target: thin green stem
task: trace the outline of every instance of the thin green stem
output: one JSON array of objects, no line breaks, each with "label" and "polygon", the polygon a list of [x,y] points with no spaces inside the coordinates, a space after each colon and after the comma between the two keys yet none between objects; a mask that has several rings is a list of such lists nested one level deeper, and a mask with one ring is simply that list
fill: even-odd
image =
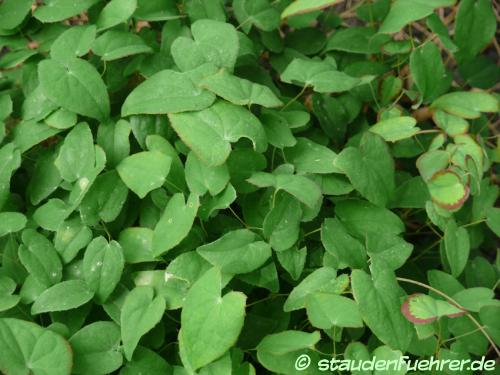
[{"label": "thin green stem", "polygon": [[300,98],[305,92],[307,88],[307,85],[304,85],[304,86],[300,92],[293,98],[287,103],[282,107],[280,111],[283,111]]}]

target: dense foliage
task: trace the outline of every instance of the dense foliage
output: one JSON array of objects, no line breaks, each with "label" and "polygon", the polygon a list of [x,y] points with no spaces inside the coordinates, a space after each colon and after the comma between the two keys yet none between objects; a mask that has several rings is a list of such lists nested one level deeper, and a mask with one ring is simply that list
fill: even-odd
[{"label": "dense foliage", "polygon": [[[315,363],[322,358],[368,359],[401,357],[455,359],[496,358],[500,341],[500,304],[495,298],[500,266],[496,240],[500,232],[500,209],[494,207],[498,192],[495,164],[500,158],[498,143],[498,44],[495,39],[498,12],[491,0],[252,0],[2,0],[0,6],[0,370],[7,375],[129,374],[321,374]],[[297,358],[306,353],[313,364],[302,371],[296,370]]]}]

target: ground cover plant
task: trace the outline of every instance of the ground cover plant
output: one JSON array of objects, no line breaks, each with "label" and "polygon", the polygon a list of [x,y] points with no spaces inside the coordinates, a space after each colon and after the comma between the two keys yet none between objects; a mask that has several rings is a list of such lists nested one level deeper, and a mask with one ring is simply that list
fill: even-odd
[{"label": "ground cover plant", "polygon": [[[319,359],[427,359],[497,359],[500,345],[500,305],[495,296],[500,264],[496,243],[500,230],[497,183],[499,86],[498,45],[495,36],[499,8],[489,0],[44,0],[0,0],[0,372],[9,375],[121,374],[174,375],[320,374]],[[358,374],[438,373],[406,369],[353,371]],[[476,370],[462,366],[459,374],[472,374]],[[441,373],[458,373],[446,366]]]}]

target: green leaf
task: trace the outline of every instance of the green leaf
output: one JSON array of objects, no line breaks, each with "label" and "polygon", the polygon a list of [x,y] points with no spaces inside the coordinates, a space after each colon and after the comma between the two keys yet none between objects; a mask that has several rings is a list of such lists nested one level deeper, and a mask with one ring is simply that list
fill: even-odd
[{"label": "green leaf", "polygon": [[301,309],[306,307],[306,299],[308,295],[317,292],[322,292],[336,294],[342,293],[349,284],[349,279],[344,276],[337,277],[337,273],[335,269],[328,267],[321,267],[313,272],[302,280],[291,292],[287,298],[284,305],[284,311],[288,312]]},{"label": "green leaf", "polygon": [[147,194],[153,190],[161,187],[164,183],[170,169],[171,158],[157,151],[145,151],[134,154],[123,159],[117,167],[117,170],[124,183],[136,194],[143,199]]},{"label": "green leaf", "polygon": [[98,129],[96,142],[102,147],[105,152],[108,165],[114,167],[121,161],[130,154],[130,143],[129,138],[131,131],[130,123],[124,120],[120,120],[115,123],[102,124]]},{"label": "green leaf", "polygon": [[391,211],[374,205],[366,201],[353,199],[349,199],[337,203],[335,209],[337,216],[347,229],[347,231],[358,238],[365,239],[368,234],[377,235],[381,233],[389,235],[397,235],[405,231],[405,226],[400,217]]},{"label": "green leaf", "polygon": [[295,58],[285,69],[281,76],[281,80],[288,83],[292,83],[306,87],[313,87],[314,91],[321,93],[338,93],[348,91],[356,87],[370,82],[374,78],[370,76],[359,78],[350,76],[343,72],[336,70],[336,66],[332,62],[327,60],[323,61],[307,60]]},{"label": "green leaf", "polygon": [[283,251],[289,249],[299,240],[300,224],[302,217],[302,209],[299,201],[287,194],[280,194],[275,201],[275,204],[266,216],[263,223],[263,232],[272,248],[276,251]]},{"label": "green leaf", "polygon": [[406,25],[412,22],[426,17],[432,14],[436,8],[454,6],[457,0],[397,0],[391,5],[390,12],[384,20],[380,28],[379,32],[384,33],[394,33],[398,32]]},{"label": "green leaf", "polygon": [[70,375],[72,371],[73,355],[70,347],[64,338],[49,329],[44,328],[34,323],[12,318],[0,318],[0,352],[3,354],[0,357],[0,370],[7,374],[25,374],[42,375],[46,374],[61,375]]},{"label": "green leaf", "polygon": [[66,60],[64,64],[54,60],[43,60],[38,66],[38,71],[42,93],[50,100],[63,108],[76,113],[103,121],[109,117],[110,109],[109,99],[106,86],[105,85],[96,69],[87,61],[76,58]]},{"label": "green leaf", "polygon": [[152,375],[172,375],[172,369],[169,364],[165,361],[163,357],[159,355],[155,352],[145,347],[138,346],[135,351],[131,361],[125,364],[120,371],[120,375],[138,375],[146,373]]},{"label": "green leaf", "polygon": [[487,211],[486,218],[486,223],[491,230],[498,236],[500,236],[500,209],[498,208],[492,207]]},{"label": "green leaf", "polygon": [[62,279],[62,265],[57,253],[52,243],[46,237],[32,229],[26,229],[22,234],[23,245],[19,246],[19,258],[22,264],[35,279],[41,284],[46,287],[56,284]]},{"label": "green leaf", "polygon": [[65,139],[58,156],[54,162],[62,178],[69,182],[74,182],[79,179],[87,176],[90,171],[95,167],[95,153],[93,137],[88,124],[84,123],[80,123],[69,132]]},{"label": "green leaf", "polygon": [[100,0],[80,0],[76,2],[69,2],[65,0],[49,0],[45,1],[44,5],[37,8],[34,13],[35,18],[45,23],[50,22],[58,22],[79,14],[91,7],[91,6],[95,4]]},{"label": "green leaf", "polygon": [[21,230],[26,226],[27,220],[26,216],[24,214],[16,212],[0,212],[0,237],[4,236],[7,234],[17,232]]},{"label": "green leaf", "polygon": [[295,166],[297,173],[314,173],[318,174],[341,173],[339,169],[334,166],[335,161],[337,154],[329,148],[302,137],[297,137],[297,143],[292,147],[287,147],[284,151],[287,161]]},{"label": "green leaf", "polygon": [[447,260],[451,269],[451,273],[454,277],[458,277],[461,274],[465,267],[469,258],[470,246],[469,236],[467,230],[462,227],[457,227],[455,221],[450,220],[446,227],[444,235],[444,246]]},{"label": "green leaf", "polygon": [[403,294],[401,289],[397,283],[395,278],[391,271],[381,269],[371,276],[361,270],[354,270],[351,275],[352,288],[355,300],[358,304],[361,315],[367,325],[379,340],[393,348],[396,348],[404,352],[408,347],[412,339],[413,333],[412,328],[409,323],[403,316],[400,311],[400,298]]},{"label": "green leaf", "polygon": [[451,170],[441,170],[443,171],[436,172],[428,182],[429,192],[434,203],[440,207],[447,210],[457,210],[464,204],[468,197],[470,190],[469,186],[464,185],[458,174]]},{"label": "green leaf", "polygon": [[[412,51],[410,58],[410,70],[413,79],[417,87],[421,94],[423,102],[427,102],[431,101],[444,92],[443,88],[446,89],[447,75],[441,56],[441,51],[437,45],[433,42],[429,42]],[[435,78],[440,77],[440,79]]]},{"label": "green leaf", "polygon": [[104,303],[114,290],[120,280],[124,266],[124,258],[122,253],[122,249],[119,243],[115,241],[108,242],[102,237],[96,238],[88,245],[83,258],[83,276],[90,290],[94,292],[99,302]]},{"label": "green leaf", "polygon": [[340,51],[363,54],[372,54],[380,52],[383,44],[390,40],[389,36],[375,33],[377,32],[371,27],[350,27],[345,29],[341,29],[332,34],[328,40],[325,51]]},{"label": "green leaf", "polygon": [[194,194],[190,194],[186,202],[183,193],[176,193],[169,201],[160,219],[154,229],[152,243],[152,249],[155,256],[161,255],[170,250],[181,242],[189,233],[194,222],[200,204],[198,195]]},{"label": "green leaf", "polygon": [[395,142],[404,139],[412,137],[417,134],[421,129],[415,126],[417,122],[413,117],[403,116],[401,117],[395,117],[383,120],[376,123],[375,125],[371,126],[369,130],[373,133],[380,135],[385,141],[390,142]]},{"label": "green leaf", "polygon": [[467,119],[474,119],[480,117],[481,112],[499,112],[499,102],[495,97],[485,92],[451,92],[440,97],[433,102],[431,107],[434,109],[440,109],[453,115]]},{"label": "green leaf", "polygon": [[126,359],[130,361],[141,337],[152,329],[161,319],[165,310],[165,299],[160,296],[154,298],[154,290],[150,287],[141,286],[133,289],[127,296],[121,310],[120,322],[121,330],[121,335]]},{"label": "green leaf", "polygon": [[54,285],[47,289],[36,299],[31,308],[31,314],[40,314],[46,312],[65,311],[73,309],[83,305],[91,300],[94,294],[89,289],[85,281],[81,280],[67,280]]},{"label": "green leaf", "polygon": [[115,323],[107,321],[98,321],[85,326],[72,336],[69,341],[74,354],[74,363],[72,372],[76,374],[107,374],[113,372],[122,366],[123,358],[119,350],[120,338],[120,329]]},{"label": "green leaf", "polygon": [[122,210],[128,196],[128,189],[119,176],[116,170],[112,170],[98,176],[83,199],[79,208],[82,221],[89,225],[95,225],[101,220],[106,223],[114,221],[118,216]]},{"label": "green leaf", "polygon": [[[122,116],[129,116],[135,114],[158,114],[175,113],[189,111],[199,111],[210,106],[215,101],[215,95],[208,91],[197,86],[196,74],[192,72],[181,73],[171,70],[162,70],[152,76],[133,90],[126,99],[122,107]],[[207,66],[202,69],[208,74],[216,72],[211,69],[207,70]]]},{"label": "green leaf", "polygon": [[333,219],[327,218],[324,222],[321,228],[321,240],[326,251],[334,257],[339,262],[339,268],[349,267],[354,269],[357,268],[363,268],[366,263],[367,255],[363,243],[350,235],[343,224],[337,219]]},{"label": "green leaf", "polygon": [[272,7],[269,0],[234,0],[232,5],[235,16],[241,27],[247,34],[251,30],[252,26],[264,31],[271,31],[277,29],[280,23],[280,15],[277,9]]},{"label": "green leaf", "polygon": [[471,288],[465,289],[454,294],[452,298],[462,307],[469,311],[478,312],[484,307],[490,305],[499,306],[499,302],[495,298],[495,294],[493,290],[489,288],[483,287],[475,287]]},{"label": "green leaf", "polygon": [[241,137],[248,138],[253,143],[254,149],[258,152],[262,152],[266,150],[267,146],[267,142],[264,130],[258,119],[252,113],[246,109],[223,101],[217,101],[213,106],[202,111],[177,114],[168,114],[173,128],[186,145],[190,148],[203,163],[209,166],[217,166],[223,164],[231,152],[231,143],[238,141]]},{"label": "green leaf", "polygon": [[69,63],[73,58],[85,56],[90,50],[91,46],[95,39],[96,35],[96,28],[93,24],[89,26],[75,26],[70,28],[64,32],[55,40],[50,49],[50,57],[54,60],[56,60],[64,64]]},{"label": "green leaf", "polygon": [[264,337],[257,347],[257,358],[262,365],[269,370],[275,373],[284,372],[288,374],[301,374],[310,375],[319,373],[315,365],[313,365],[303,369],[297,366],[297,358],[304,355],[309,356],[310,364],[319,362],[319,355],[313,350],[315,345],[321,340],[321,334],[317,331],[311,333],[291,330],[287,330],[282,332],[270,334]]},{"label": "green leaf", "polygon": [[404,316],[411,322],[415,324],[428,324],[444,316],[452,318],[465,314],[465,311],[462,310],[446,301],[438,300],[423,294],[415,294],[408,297],[401,307],[401,310]]},{"label": "green leaf", "polygon": [[304,176],[298,175],[281,174],[275,175],[263,172],[256,172],[248,180],[250,183],[259,187],[272,187],[276,188],[275,195],[279,190],[283,190],[292,195],[307,206],[313,208],[321,198],[321,191],[316,183]]},{"label": "green leaf", "polygon": [[171,20],[176,19],[180,17],[177,10],[175,2],[171,0],[157,0],[153,1],[147,0],[137,0],[137,9],[134,15],[137,19],[147,21],[156,21]]},{"label": "green leaf", "polygon": [[0,18],[2,21],[1,29],[13,29],[22,23],[25,18],[31,9],[32,0],[4,0],[0,6]]},{"label": "green leaf", "polygon": [[469,129],[469,123],[464,119],[460,117],[453,115],[447,113],[441,110],[436,110],[433,114],[433,120],[436,124],[439,127],[452,137],[459,135],[466,134]]},{"label": "green leaf", "polygon": [[196,68],[206,63],[210,63],[219,68],[225,68],[229,71],[233,70],[238,55],[239,47],[239,41],[236,29],[231,24],[213,20],[205,19],[194,22],[191,26],[191,32],[193,39],[181,36],[174,41],[171,48],[171,54],[178,68],[182,71],[188,71]]},{"label": "green leaf", "polygon": [[135,11],[137,7],[137,0],[112,0],[104,7],[97,18],[96,25],[99,31],[105,30],[125,22],[132,16]]},{"label": "green leaf", "polygon": [[296,0],[291,4],[285,8],[281,15],[282,19],[289,17],[321,10],[325,8],[334,5],[342,0]]},{"label": "green leaf", "polygon": [[228,73],[225,69],[221,69],[218,73],[204,78],[198,85],[210,91],[228,101],[234,104],[241,105],[250,106],[254,104],[260,105],[269,108],[282,106],[283,104],[270,89],[266,86],[255,83],[245,79],[242,79]]},{"label": "green leaf", "polygon": [[363,327],[363,323],[357,304],[351,299],[339,295],[319,292],[309,294],[306,298],[306,306],[308,318],[314,327],[322,329],[329,329],[334,326],[341,327],[350,327],[354,328],[359,327]]},{"label": "green leaf", "polygon": [[243,274],[251,272],[262,266],[271,256],[271,250],[269,245],[263,241],[259,241],[257,236],[252,232],[246,229],[241,229],[229,232],[214,242],[198,247],[197,250],[198,254],[225,273],[232,274]]},{"label": "green leaf", "polygon": [[179,333],[179,341],[181,357],[184,365],[195,370],[208,364],[220,357],[235,344],[242,328],[245,314],[245,308],[246,296],[239,292],[230,292],[222,296],[221,291],[222,287],[221,272],[216,268],[212,268],[203,275],[191,288],[187,294],[181,314],[181,329]]},{"label": "green leaf", "polygon": [[215,166],[208,166],[202,163],[193,152],[189,152],[185,165],[185,171],[186,181],[190,191],[201,196],[206,194],[208,192],[213,196],[217,195],[225,189],[230,179],[229,171],[226,164]]},{"label": "green leaf", "polygon": [[456,16],[455,23],[454,41],[459,49],[457,56],[461,59],[468,60],[475,56],[486,47],[495,36],[497,25],[495,14],[493,8],[492,2],[487,0],[465,0],[461,2]]},{"label": "green leaf", "polygon": [[386,206],[391,198],[395,188],[394,173],[394,163],[388,147],[380,136],[367,132],[363,135],[359,148],[351,147],[346,148],[339,154],[335,160],[334,165],[345,173],[356,190],[371,202],[380,206]]},{"label": "green leaf", "polygon": [[96,39],[92,46],[92,50],[96,55],[100,56],[103,61],[111,61],[137,54],[152,53],[153,51],[144,41],[142,38],[135,34],[127,32],[114,30],[111,30],[106,32]]}]

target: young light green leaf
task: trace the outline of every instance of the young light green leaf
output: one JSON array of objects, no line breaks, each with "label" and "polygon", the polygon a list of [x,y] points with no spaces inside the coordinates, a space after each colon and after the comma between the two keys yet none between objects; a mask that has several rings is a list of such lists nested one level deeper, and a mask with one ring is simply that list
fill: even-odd
[{"label": "young light green leaf", "polygon": [[160,219],[154,229],[152,243],[152,249],[155,256],[161,255],[170,250],[181,242],[187,236],[190,231],[197,213],[200,204],[198,195],[194,194],[190,194],[186,202],[183,193],[176,193],[169,201]]},{"label": "young light green leaf", "polygon": [[270,89],[266,86],[255,83],[248,80],[239,78],[229,73],[225,69],[221,69],[218,73],[204,78],[199,84],[202,87],[225,99],[234,104],[241,105],[250,106],[254,104],[260,105],[269,108],[282,106],[283,104]]},{"label": "young light green leaf", "polygon": [[58,61],[49,59],[41,61],[38,67],[38,71],[42,93],[50,100],[63,108],[76,113],[103,121],[109,117],[110,109],[109,99],[106,86],[96,69],[88,62],[84,60],[76,58],[65,60],[64,64]]},{"label": "young light green leaf", "polygon": [[[215,98],[214,94],[197,86],[197,81],[192,80],[197,76],[192,72],[181,73],[171,70],[162,70],[152,76],[133,90],[126,99],[122,107],[122,116],[129,116],[135,114],[158,114],[175,113],[189,111],[199,111],[210,106],[214,102]],[[214,68],[207,71],[205,67],[201,67],[208,73],[215,73]]]},{"label": "young light green leaf", "polygon": [[222,101],[217,101],[213,106],[202,111],[177,114],[169,114],[169,118],[174,129],[182,140],[196,155],[202,162],[209,166],[217,166],[223,164],[231,151],[231,147],[230,143],[238,141],[242,137],[247,138],[252,141],[254,148],[257,152],[264,152],[267,147],[267,142],[264,130],[260,122],[251,112],[244,108]]},{"label": "young light green leaf", "polygon": [[363,327],[363,322],[356,302],[351,299],[339,295],[319,292],[310,293],[306,298],[306,306],[308,318],[313,326],[322,329],[329,329],[334,326],[343,327],[350,327],[354,328],[359,327]]},{"label": "young light green leaf", "polygon": [[94,294],[88,287],[85,281],[77,279],[78,280],[67,280],[54,285],[47,289],[36,299],[31,308],[31,314],[39,314],[47,312],[64,311],[73,309],[83,305],[91,300]]},{"label": "young light green leaf", "polygon": [[289,6],[285,8],[281,15],[282,19],[293,16],[314,12],[325,8],[333,5],[340,2],[342,0],[296,0],[289,5]]},{"label": "young light green leaf", "polygon": [[405,116],[397,117],[391,118],[377,122],[375,125],[371,126],[369,130],[374,133],[379,135],[383,138],[388,142],[395,142],[404,139],[412,137],[420,131],[420,128],[415,126],[417,122],[413,117]]},{"label": "young light green leaf", "polygon": [[100,303],[104,303],[114,290],[120,280],[124,266],[124,258],[122,249],[119,243],[115,241],[107,242],[103,236],[96,238],[88,245],[83,258],[83,276],[90,290],[94,292],[97,299]]},{"label": "young light green leaf", "polygon": [[85,326],[68,339],[74,354],[74,362],[72,372],[76,374],[107,374],[112,372],[121,367],[123,360],[123,356],[119,350],[120,338],[120,329],[115,323],[107,321],[98,321]]},{"label": "young light green leaf", "polygon": [[56,375],[70,375],[72,372],[73,354],[71,348],[63,337],[49,329],[40,326],[31,322],[12,318],[0,318],[0,351],[2,354],[0,357],[0,370],[7,374],[27,374],[31,373],[35,375],[49,374]]},{"label": "young light green leaf", "polygon": [[154,292],[152,287],[141,286],[133,289],[127,296],[121,310],[120,322],[121,330],[121,335],[124,348],[124,353],[127,360],[131,360],[138,343],[141,337],[152,329],[161,319],[165,310],[165,299],[160,296],[154,298]]},{"label": "young light green leaf", "polygon": [[221,295],[222,283],[222,276],[220,271],[214,267],[205,273],[191,288],[187,294],[181,314],[181,329],[179,333],[179,341],[181,356],[184,365],[195,370],[206,365],[220,357],[235,344],[244,322],[246,296],[239,292],[230,292],[223,296]]},{"label": "young light green leaf", "polygon": [[127,21],[133,14],[137,7],[137,0],[112,0],[104,7],[97,18],[96,25],[99,31],[105,30]]},{"label": "young light green leaf", "polygon": [[246,229],[241,229],[226,233],[224,236],[213,242],[197,248],[197,252],[210,263],[219,268],[222,272],[230,274],[243,274],[251,272],[263,265],[268,260],[271,255],[271,250],[269,245],[263,241],[259,241],[256,235],[252,232]]},{"label": "young light green leaf", "polygon": [[171,158],[157,151],[143,151],[129,156],[121,161],[117,168],[118,173],[125,184],[136,194],[143,199],[149,192],[162,186],[170,170]]},{"label": "young light green leaf", "polygon": [[494,113],[499,111],[499,102],[497,98],[485,92],[451,92],[440,97],[433,102],[431,107],[434,109],[440,109],[451,114],[467,119],[473,119],[478,118],[481,114],[481,112],[490,112]]},{"label": "young light green leaf", "polygon": [[462,118],[445,112],[441,110],[436,110],[433,114],[433,120],[436,124],[439,127],[452,137],[459,135],[466,134],[469,129],[469,125],[468,121]]},{"label": "young light green leaf", "polygon": [[434,203],[440,207],[447,210],[457,210],[463,205],[469,196],[470,190],[469,186],[465,185],[458,174],[451,170],[443,170],[434,174],[428,182],[428,186],[429,192]]},{"label": "young light green leaf", "polygon": [[428,324],[444,316],[452,318],[465,314],[465,311],[453,305],[446,301],[438,300],[423,294],[415,294],[408,297],[401,307],[401,311],[406,318],[411,322],[415,324]]}]

